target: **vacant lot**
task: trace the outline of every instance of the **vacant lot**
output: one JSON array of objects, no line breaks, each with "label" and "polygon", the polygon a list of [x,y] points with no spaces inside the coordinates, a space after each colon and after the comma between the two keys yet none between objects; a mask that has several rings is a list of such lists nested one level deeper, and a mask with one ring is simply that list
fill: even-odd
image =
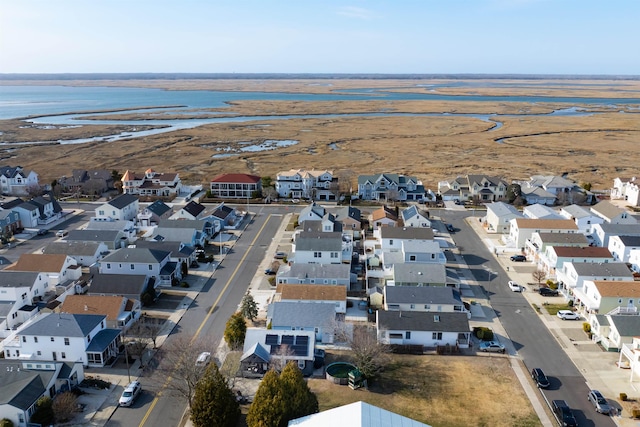
[{"label": "vacant lot", "polygon": [[[480,426],[494,427],[505,426],[533,427],[541,424],[514,373],[507,358],[503,357],[461,356],[421,356],[393,355],[393,362],[376,382],[370,385],[369,390],[352,390],[348,387],[335,385],[324,379],[309,379],[309,386],[318,396],[321,411],[357,401],[363,401],[435,427]],[[328,360],[349,360],[333,353]]]}]

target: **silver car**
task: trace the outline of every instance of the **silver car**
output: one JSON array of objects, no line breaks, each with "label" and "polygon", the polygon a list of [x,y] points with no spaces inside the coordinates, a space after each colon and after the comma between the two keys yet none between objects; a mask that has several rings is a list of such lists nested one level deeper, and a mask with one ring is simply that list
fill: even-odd
[{"label": "silver car", "polygon": [[603,414],[609,414],[611,409],[607,401],[603,396],[598,390],[591,390],[588,395],[588,400],[593,404],[596,411]]}]

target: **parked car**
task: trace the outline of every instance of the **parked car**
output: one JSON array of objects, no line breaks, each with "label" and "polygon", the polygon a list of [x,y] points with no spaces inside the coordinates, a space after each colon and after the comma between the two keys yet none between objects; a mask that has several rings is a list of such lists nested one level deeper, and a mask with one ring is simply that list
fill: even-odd
[{"label": "parked car", "polygon": [[555,415],[558,421],[562,427],[577,427],[577,422],[574,416],[572,411],[568,405],[565,400],[552,400],[552,408]]},{"label": "parked car", "polygon": [[543,296],[558,296],[559,294],[559,292],[557,290],[545,287],[541,287],[540,289],[539,287],[539,294]]},{"label": "parked car", "polygon": [[453,226],[452,224],[447,224],[449,223],[445,224],[446,229],[451,233],[455,232],[456,230]]},{"label": "parked car", "polygon": [[539,388],[545,388],[549,387],[550,384],[548,379],[542,370],[543,369],[537,368],[533,368],[531,372],[531,375],[536,384]]},{"label": "parked car", "polygon": [[49,230],[47,229],[40,229],[37,231],[37,235],[42,236],[48,234]]},{"label": "parked car", "polygon": [[139,381],[134,381],[126,386],[119,400],[119,406],[131,406],[142,390],[141,385]]},{"label": "parked car", "polygon": [[601,393],[597,390],[591,390],[588,395],[588,400],[593,404],[596,411],[603,414],[609,414],[611,408],[607,401]]},{"label": "parked car", "polygon": [[202,366],[202,367],[206,366],[210,363],[211,357],[211,353],[209,352],[202,352],[200,354],[196,360],[196,366]]},{"label": "parked car", "polygon": [[561,310],[557,312],[557,315],[560,319],[565,320],[580,320],[581,316],[578,314],[570,310]]},{"label": "parked car", "polygon": [[271,269],[273,268],[269,268],[265,270],[265,274],[268,275],[275,275],[277,274],[277,270]]},{"label": "parked car", "polygon": [[505,353],[506,350],[504,345],[496,341],[483,341],[485,342],[481,342],[479,346],[479,350],[483,352],[492,352]]},{"label": "parked car", "polygon": [[287,254],[284,252],[279,252],[281,251],[277,252],[276,252],[274,256],[275,259],[283,259],[287,257]]},{"label": "parked car", "polygon": [[56,236],[59,237],[64,237],[68,235],[68,231],[66,230],[59,230],[56,232]]},{"label": "parked car", "polygon": [[526,256],[522,255],[514,255],[510,257],[510,260],[516,262],[523,262],[527,261],[527,260]]},{"label": "parked car", "polygon": [[523,291],[523,287],[518,284],[517,282],[513,281],[508,281],[508,285],[511,291],[516,292],[521,292]]}]

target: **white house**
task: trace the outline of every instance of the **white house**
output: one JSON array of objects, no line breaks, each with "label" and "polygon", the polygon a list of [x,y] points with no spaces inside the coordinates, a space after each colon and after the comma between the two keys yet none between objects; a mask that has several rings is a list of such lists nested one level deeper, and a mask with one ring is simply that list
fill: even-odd
[{"label": "white house", "polygon": [[383,201],[392,200],[401,201],[410,200],[418,201],[425,198],[425,189],[423,184],[416,177],[390,173],[384,173],[375,175],[362,175],[358,176],[358,195],[361,200],[374,200]]},{"label": "white house", "polygon": [[452,200],[465,201],[469,199],[476,199],[477,201],[485,203],[502,200],[506,197],[506,193],[508,185],[502,178],[485,175],[467,175],[463,177],[459,176],[453,180],[447,181],[442,181],[438,183],[438,193],[442,196],[443,200]]},{"label": "white house", "polygon": [[29,194],[29,189],[39,187],[38,174],[33,171],[25,170],[20,166],[13,167],[9,166],[2,166],[0,169],[0,192],[5,195],[22,196]]},{"label": "white house", "polygon": [[636,224],[637,222],[636,218],[625,209],[619,207],[607,200],[604,200],[591,207],[591,212],[600,217],[606,222],[612,224]]},{"label": "white house", "polygon": [[20,256],[17,262],[5,268],[5,271],[35,272],[47,277],[49,286],[63,285],[72,281],[80,279],[81,274],[81,270],[78,266],[77,261],[71,257],[63,254],[33,254],[27,253]]},{"label": "white house", "polygon": [[487,209],[486,220],[487,231],[490,233],[499,233],[504,234],[509,232],[510,225],[510,221],[515,218],[522,217],[522,215],[514,206],[501,202],[493,202],[486,205]]},{"label": "white house", "polygon": [[16,336],[10,341],[4,340],[4,353],[6,359],[13,359],[35,361],[58,361],[81,362],[84,366],[103,367],[117,356],[121,330],[106,328],[106,315],[80,314],[43,313],[17,331]]},{"label": "white house", "polygon": [[349,289],[351,281],[351,266],[347,264],[308,264],[296,262],[290,265],[283,265],[278,269],[276,279],[276,284],[294,284],[317,285],[339,285]]},{"label": "white house", "polygon": [[431,224],[428,212],[422,211],[416,206],[412,205],[402,210],[400,214],[404,227],[421,228],[430,228]]},{"label": "white house", "polygon": [[103,242],[92,242],[70,241],[56,241],[48,244],[43,248],[42,253],[46,255],[51,254],[65,255],[70,257],[76,261],[77,265],[88,267],[100,260],[104,254],[108,253],[108,246]]},{"label": "white house", "polygon": [[554,246],[566,246],[586,247],[590,246],[589,241],[585,235],[580,233],[560,233],[538,232],[533,232],[530,239],[525,242],[525,253],[528,258],[533,261],[538,261],[541,255],[545,254],[547,247]]},{"label": "white house", "polygon": [[346,313],[347,288],[343,286],[332,286],[301,284],[279,284],[276,289],[276,293],[273,301],[305,303],[328,303],[333,305],[335,313]]},{"label": "white house", "polygon": [[384,310],[391,311],[405,312],[412,311],[445,313],[462,312],[467,312],[458,292],[450,287],[437,287],[425,286],[421,287],[413,286],[385,286],[383,290],[384,298]]},{"label": "white house", "polygon": [[523,207],[523,213],[524,218],[535,219],[564,219],[557,211],[553,209],[548,206],[541,204],[534,204]]},{"label": "white house", "polygon": [[561,267],[556,270],[556,276],[559,283],[560,281],[560,290],[570,296],[575,288],[579,289],[583,287],[584,281],[589,280],[627,281],[633,280],[633,276],[626,264],[619,262],[600,263],[586,262],[564,262]]},{"label": "white house", "polygon": [[335,306],[335,302],[314,301],[314,304],[305,304],[298,301],[275,301],[268,305],[266,324],[270,326],[270,330],[305,331],[311,331],[315,332],[315,341],[327,344],[333,343],[337,325]]},{"label": "white house", "polygon": [[611,253],[616,261],[629,262],[630,255],[632,250],[640,250],[640,236],[627,236],[624,235],[620,236],[610,236],[608,248]]},{"label": "white house", "polygon": [[555,275],[557,269],[561,269],[565,262],[576,262],[607,263],[615,261],[607,248],[598,247],[554,246],[548,246],[544,254],[540,257],[539,264],[542,270],[553,276]]},{"label": "white house", "polygon": [[[333,232],[329,233],[305,232],[301,232],[297,237],[292,246],[294,251],[294,263],[319,264],[339,264],[343,262],[343,242],[341,233]],[[345,261],[350,262],[350,257]]]},{"label": "white house", "polygon": [[578,228],[573,221],[566,219],[539,219],[515,218],[510,221],[510,226],[508,238],[506,239],[509,246],[517,248],[524,248],[526,243],[531,237],[534,232],[574,233],[578,232]]},{"label": "white house", "polygon": [[5,271],[0,271],[0,308],[1,312],[0,321],[0,337],[6,338],[12,329],[16,329],[17,327],[36,315],[39,311],[33,309],[33,305],[44,298],[47,292],[51,293],[53,288],[49,286],[48,275],[37,272]]},{"label": "white house", "polygon": [[180,267],[177,263],[170,261],[170,253],[165,251],[144,248],[129,247],[122,248],[104,257],[98,264],[98,269],[100,274],[140,275],[148,277],[153,277],[158,285],[163,286],[169,286],[173,285],[174,280],[181,278]]},{"label": "white house", "polygon": [[97,220],[93,218],[86,224],[85,230],[100,231],[118,231],[122,232],[126,239],[131,242],[135,241],[137,238],[137,230],[134,220]]},{"label": "white house", "polygon": [[384,427],[430,427],[430,426],[364,402],[360,401],[352,403],[289,421],[288,427],[319,427],[332,426],[371,427],[380,420],[385,420]]},{"label": "white house", "polygon": [[594,230],[593,226],[596,224],[602,224],[605,220],[599,216],[592,213],[590,209],[574,204],[574,205],[565,206],[560,209],[560,215],[567,219],[573,220],[577,225],[580,232],[586,235],[591,235]]},{"label": "white house", "polygon": [[593,227],[592,239],[593,237],[595,244],[599,246],[608,247],[610,237],[618,235],[619,236],[623,235],[630,236],[640,236],[640,224],[612,224],[605,222],[601,224],[595,224]]},{"label": "white house", "polygon": [[377,310],[376,315],[376,325],[378,340],[382,343],[387,344],[410,345],[421,345],[425,347],[432,347],[449,345],[455,347],[468,348],[471,334],[467,314],[463,312],[451,312],[389,311]]},{"label": "white house", "polygon": [[108,221],[113,220],[135,220],[139,209],[139,202],[137,196],[130,194],[121,194],[108,202],[98,206],[95,210],[95,219],[98,220]]},{"label": "white house", "polygon": [[640,182],[637,177],[634,176],[630,178],[622,178],[618,177],[614,179],[614,184],[610,194],[611,199],[620,199],[624,200],[633,206],[640,206],[640,188],[639,184]]},{"label": "white house", "polygon": [[279,172],[276,176],[275,188],[279,196],[284,198],[322,200],[335,200],[338,191],[338,178],[334,176],[333,171],[327,170],[321,170],[290,169],[292,170]]},{"label": "white house", "polygon": [[123,193],[144,196],[170,196],[180,194],[182,188],[182,184],[180,179],[178,173],[161,173],[157,172],[152,169],[147,169],[144,174],[140,174],[127,170],[121,178]]}]

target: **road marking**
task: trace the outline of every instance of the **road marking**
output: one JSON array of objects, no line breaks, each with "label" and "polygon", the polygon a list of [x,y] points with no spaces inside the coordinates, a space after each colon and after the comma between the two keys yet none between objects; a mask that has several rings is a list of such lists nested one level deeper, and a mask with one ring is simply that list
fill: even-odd
[{"label": "road marking", "polygon": [[[247,250],[222,290],[214,303],[196,331],[191,341],[192,344],[200,333],[206,323],[212,314],[216,306],[219,304],[220,300],[233,280],[243,263],[249,252],[249,250]],[[148,410],[138,426],[143,427],[157,403],[162,393],[168,386],[173,377],[169,376],[152,402]],[[262,233],[268,222],[273,215],[269,215],[263,225],[258,232],[256,236],[249,246],[253,246]]]}]

